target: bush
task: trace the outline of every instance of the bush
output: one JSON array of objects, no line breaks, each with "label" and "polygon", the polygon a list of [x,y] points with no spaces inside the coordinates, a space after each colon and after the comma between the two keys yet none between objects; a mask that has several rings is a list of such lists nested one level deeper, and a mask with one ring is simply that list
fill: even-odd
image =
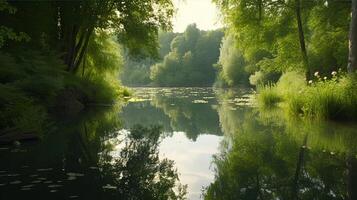
[{"label": "bush", "polygon": [[357,87],[356,74],[352,75],[343,75],[339,78],[335,77],[329,80],[319,80],[316,82],[311,84],[303,93],[304,99],[302,99],[302,110],[305,115],[314,116],[321,118],[333,119],[336,120],[355,119],[357,116]]},{"label": "bush", "polygon": [[276,86],[274,85],[262,85],[258,86],[258,96],[257,101],[258,99],[258,104],[263,106],[264,107],[271,107],[275,106],[280,102],[282,101],[282,97],[277,90]]},{"label": "bush", "polygon": [[323,77],[325,78],[320,77],[318,73],[315,73],[315,80],[310,80],[308,85],[307,85],[303,74],[298,72],[285,72],[282,76],[277,84],[260,87],[258,91],[258,103],[263,106],[270,106],[282,101],[285,109],[292,114],[320,118],[339,120],[353,120],[357,118],[357,74],[345,74],[333,72],[331,78]]},{"label": "bush", "polygon": [[[97,75],[80,76],[66,72],[65,67],[58,55],[51,53],[41,53],[36,51],[24,50],[19,49],[15,54],[5,54],[0,51],[0,134],[9,129],[15,129],[19,132],[30,132],[41,133],[47,120],[50,111],[56,111],[55,107],[61,107],[68,103],[72,105],[70,101],[74,101],[81,110],[86,103],[113,103],[115,99],[124,93],[120,87],[118,80],[112,79],[117,75],[114,73],[101,73]],[[114,74],[114,76],[110,76],[106,74]],[[60,101],[66,99],[69,101]]]},{"label": "bush", "polygon": [[258,71],[249,77],[249,81],[251,85],[256,85],[254,86],[263,85],[274,83],[276,83],[281,75],[281,73],[279,72],[270,72]]},{"label": "bush", "polygon": [[13,87],[0,84],[0,130],[3,131],[14,129],[18,132],[23,133],[34,132],[38,133],[42,132],[46,119],[46,111],[44,107],[40,105],[35,104],[34,101],[19,90]]}]

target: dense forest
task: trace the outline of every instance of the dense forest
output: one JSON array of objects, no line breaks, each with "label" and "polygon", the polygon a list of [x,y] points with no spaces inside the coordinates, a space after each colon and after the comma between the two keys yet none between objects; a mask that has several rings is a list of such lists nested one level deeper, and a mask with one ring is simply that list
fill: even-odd
[{"label": "dense forest", "polygon": [[[0,199],[126,199],[130,200],[271,199],[357,199],[357,65],[357,0],[114,0],[0,0],[0,156],[3,162],[0,166]],[[219,12],[219,25],[215,26],[211,20],[215,11]]]},{"label": "dense forest", "polygon": [[[351,16],[350,18],[351,7],[348,3],[337,1],[301,1],[301,0],[285,2],[275,1],[223,1],[217,0],[215,2],[222,12],[223,17],[226,23],[229,24],[228,37],[233,37],[229,43],[238,51],[235,55],[241,55],[241,73],[249,73],[251,84],[255,84],[271,82],[276,82],[281,73],[291,70],[301,70],[306,72],[306,77],[310,79],[313,78],[313,74],[318,71],[322,77],[326,76],[330,79],[332,71],[338,71],[340,67],[345,72],[348,60],[348,39]],[[236,77],[227,75],[223,75],[223,79],[229,82]],[[223,65],[223,71],[229,71],[229,64]],[[229,62],[229,59],[237,59],[227,57],[222,63]],[[224,54],[220,56],[228,56]]]},{"label": "dense forest", "polygon": [[174,12],[172,2],[168,0],[146,1],[110,1],[8,1],[0,0],[0,60],[1,64],[0,73],[0,129],[1,135],[11,135],[15,133],[40,133],[52,113],[77,113],[92,104],[112,104],[118,97],[128,95],[127,91],[118,83],[118,73],[123,62],[121,51],[125,51],[134,56],[145,56],[158,57],[158,30],[171,30],[171,18]]},{"label": "dense forest", "polygon": [[171,20],[174,14],[174,8],[171,0],[141,1],[53,1],[35,2],[1,0],[0,5],[1,24],[0,29],[0,57],[2,65],[0,69],[0,88],[1,116],[0,129],[3,134],[15,132],[35,132],[42,129],[48,114],[66,112],[77,113],[88,105],[103,104],[112,104],[118,97],[131,95],[120,83],[119,78],[126,86],[202,86],[233,87],[245,86],[256,88],[258,104],[262,106],[281,106],[291,114],[337,119],[353,119],[357,116],[356,49],[356,4],[342,1],[311,1],[297,0],[288,2],[265,0],[257,1],[217,0],[213,1],[220,11],[225,27],[217,30],[205,31],[198,29],[196,24],[188,25],[184,33],[172,33],[171,28]]},{"label": "dense forest", "polygon": [[125,85],[133,85],[170,86],[212,86],[216,78],[217,70],[213,65],[218,61],[220,44],[224,34],[222,30],[206,31],[199,30],[195,24],[190,24],[183,33],[161,32],[159,34],[159,52],[160,58],[155,60],[151,58],[137,59],[129,57],[125,60],[124,68],[121,75],[121,79]]},{"label": "dense forest", "polygon": [[356,58],[356,1],[352,1],[352,12],[350,2],[342,1],[306,1],[302,0],[288,1],[277,1],[265,0],[259,1],[213,0],[221,11],[223,19],[227,27],[225,38],[223,43],[219,62],[220,72],[218,80],[221,85],[235,86],[243,83],[257,86],[258,94],[258,104],[267,107],[279,105],[283,107],[286,111],[295,115],[300,115],[326,118],[338,120],[357,119],[357,105]]}]

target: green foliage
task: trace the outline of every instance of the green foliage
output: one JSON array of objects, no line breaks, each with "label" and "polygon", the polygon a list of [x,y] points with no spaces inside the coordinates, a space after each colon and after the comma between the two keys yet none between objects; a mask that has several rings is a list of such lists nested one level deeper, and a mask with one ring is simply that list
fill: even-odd
[{"label": "green foliage", "polygon": [[[122,92],[116,82],[110,82],[109,78],[104,78],[107,70],[100,69],[101,65],[99,63],[104,62],[107,67],[108,60],[103,61],[99,59],[94,61],[97,68],[88,64],[87,72],[92,75],[82,77],[71,74],[65,71],[66,67],[58,57],[58,56],[50,52],[44,53],[35,51],[18,49],[14,55],[0,53],[0,57],[1,65],[0,70],[1,114],[3,119],[0,125],[0,130],[15,128],[20,132],[34,132],[40,135],[47,122],[49,113],[56,107],[61,96],[73,96],[72,100],[78,100],[81,104],[96,103],[112,103]],[[65,104],[71,102],[59,102]],[[106,58],[111,59],[110,55]]]},{"label": "green foliage", "polygon": [[356,84],[356,79],[355,75],[350,76],[346,76],[342,75],[340,78],[335,77],[329,80],[321,80],[314,83],[302,90],[296,95],[289,97],[293,100],[287,101],[288,107],[292,111],[296,113],[302,113],[303,115],[312,116],[319,118],[324,118],[338,120],[343,120],[347,119],[352,120],[356,119],[357,115],[356,93],[357,89]]},{"label": "green foliage", "polygon": [[282,101],[282,97],[281,96],[274,85],[260,85],[262,86],[258,86],[258,97],[257,99],[259,104],[265,107],[270,107],[274,106],[278,103]]},{"label": "green foliage", "polygon": [[[231,56],[231,51],[237,57],[241,56],[244,63],[240,62],[235,66],[227,67],[232,73],[228,73],[223,70],[219,78],[224,80],[230,85],[237,85],[231,80],[238,79],[242,75],[244,71],[250,75],[250,82],[252,85],[267,84],[277,81],[282,73],[293,70],[305,70],[307,77],[312,77],[313,72],[316,71],[327,73],[333,70],[337,70],[337,66],[347,66],[348,50],[348,35],[351,9],[349,5],[331,1],[318,1],[308,2],[303,0],[286,2],[267,0],[258,1],[252,0],[213,0],[221,11],[224,21],[228,28],[226,31],[226,37],[233,37],[231,46],[237,48],[228,52],[224,51],[225,45],[222,45],[221,56],[222,58]],[[304,43],[306,44],[307,60],[305,64],[300,41],[297,20],[297,10],[301,11],[302,32],[304,33]],[[227,77],[225,74],[230,74],[231,78]],[[301,7],[296,3],[300,1]]]},{"label": "green foliage", "polygon": [[[6,26],[0,25],[0,48],[3,46],[6,40],[21,41],[28,41],[29,39],[28,35],[22,32],[18,33],[15,33],[13,29]],[[1,0],[0,3],[0,13],[5,11],[6,12],[9,14],[15,14],[17,10],[16,9],[16,8],[8,4],[5,0]]]},{"label": "green foliage", "polygon": [[216,74],[213,65],[218,60],[219,54],[219,45],[224,34],[219,30],[206,32],[198,30],[195,24],[193,24],[188,26],[185,32],[176,36],[171,43],[171,50],[164,58],[162,62],[154,64],[151,68],[151,73],[150,77],[155,85],[164,86],[207,86],[213,84]]},{"label": "green foliage", "polygon": [[268,84],[275,83],[278,81],[281,74],[281,73],[272,71],[274,72],[257,71],[249,77],[249,83],[252,85],[258,86],[259,85],[264,85]]},{"label": "green foliage", "polygon": [[150,79],[150,68],[155,62],[154,60],[150,58],[142,59],[134,59],[127,55],[128,56],[124,56],[124,63],[123,68],[120,72],[120,79],[123,84],[129,86],[144,86],[150,84],[151,80]]},{"label": "green foliage", "polygon": [[232,86],[240,84],[247,84],[248,82],[248,74],[245,69],[246,63],[242,55],[236,45],[236,41],[233,35],[231,34],[227,36],[226,35],[222,43],[220,50],[220,55],[219,60],[217,64],[217,66],[220,72],[219,74],[219,78],[217,78],[225,83],[223,84],[229,85],[227,86]]},{"label": "green foliage", "polygon": [[[335,72],[328,78],[327,76],[322,79],[317,72],[314,80],[310,80],[307,86],[304,76],[301,72],[288,72],[283,74],[276,86],[269,86],[265,87],[261,90],[259,90],[258,99],[263,99],[259,101],[263,106],[272,104],[276,102],[270,100],[274,96],[284,102],[283,105],[288,112],[295,115],[300,115],[312,117],[339,120],[343,120],[347,119],[352,120],[356,119],[357,115],[356,108],[357,107],[356,100],[357,98],[356,93],[357,89],[356,85],[356,75],[346,75],[341,72]],[[270,96],[271,98],[266,98]]]},{"label": "green foliage", "polygon": [[111,34],[106,31],[100,30],[96,30],[96,32],[91,36],[83,65],[82,66],[82,75],[85,76],[97,76],[95,75],[102,76],[108,74],[112,75],[117,77],[119,70],[122,65],[121,49],[115,38],[115,35]]},{"label": "green foliage", "polygon": [[[250,199],[309,199],[313,198],[324,199],[337,199],[347,197],[348,192],[347,181],[345,172],[349,169],[346,164],[351,158],[355,161],[356,149],[355,125],[338,124],[325,121],[307,119],[289,118],[279,109],[262,110],[261,108],[248,108],[232,111],[229,104],[224,102],[218,106],[218,111],[222,128],[225,132],[224,137],[220,145],[220,152],[213,157],[213,165],[215,173],[214,181],[206,189],[203,194],[205,200]],[[294,74],[300,74],[292,71],[286,78]]]},{"label": "green foliage", "polygon": [[350,22],[350,6],[332,1],[328,1],[328,6],[317,6],[313,8],[308,22],[308,26],[311,27],[311,40],[309,48],[311,57],[310,62],[311,71],[313,72],[317,71],[327,73],[337,69],[338,66],[347,66],[348,44],[348,33]]},{"label": "green foliage", "polygon": [[8,130],[15,129],[16,132],[21,133],[41,133],[44,127],[47,113],[44,107],[35,103],[33,99],[27,96],[20,90],[14,87],[8,86],[9,85],[0,84],[0,133],[1,136],[3,130],[5,132]]},{"label": "green foliage", "polygon": [[[184,200],[186,195],[186,186],[182,186],[179,182],[178,173],[174,167],[174,163],[172,160],[159,158],[159,147],[161,135],[162,133],[159,127],[145,127],[139,125],[132,127],[125,141],[121,141],[123,146],[120,151],[119,155],[106,163],[101,163],[106,179],[109,175],[110,185],[114,185],[119,189],[114,192],[115,197],[126,199],[142,199],[140,198],[151,200],[161,199]],[[178,192],[174,191],[178,188]]]},{"label": "green foliage", "polygon": [[[8,3],[2,0],[0,14],[0,46],[5,40],[7,49],[23,47],[40,50],[49,51],[48,50],[61,52],[61,57],[67,67],[67,71],[74,73],[78,71],[83,62],[90,41],[98,31],[107,31],[115,34],[114,36],[126,47],[131,54],[158,57],[158,33],[159,29],[168,30],[171,28],[171,18],[174,12],[171,0],[130,0],[120,1],[112,0],[72,1],[68,2],[56,1],[33,1],[29,2],[17,1],[8,1]],[[28,39],[27,35],[31,40],[26,43],[18,43],[6,40],[11,39],[16,41]]]},{"label": "green foliage", "polygon": [[[120,78],[123,84],[130,86],[145,86],[151,84],[150,73],[150,69],[152,65],[154,65],[161,61],[149,57],[143,58],[138,58],[131,56],[128,52],[124,52],[124,63],[123,68],[120,73]],[[158,36],[159,42],[159,55],[161,60],[169,53],[171,48],[170,46],[172,41],[178,34],[176,33],[160,31]]]}]

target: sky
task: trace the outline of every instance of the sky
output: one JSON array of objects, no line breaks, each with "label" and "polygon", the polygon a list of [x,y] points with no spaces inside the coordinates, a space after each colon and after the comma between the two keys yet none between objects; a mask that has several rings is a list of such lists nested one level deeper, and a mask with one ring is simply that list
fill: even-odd
[{"label": "sky", "polygon": [[211,30],[216,29],[222,27],[221,23],[219,23],[219,18],[218,16],[219,12],[215,5],[209,0],[173,0],[177,12],[173,22],[174,27],[174,32],[184,32],[188,24],[196,23],[198,28],[202,30]]}]

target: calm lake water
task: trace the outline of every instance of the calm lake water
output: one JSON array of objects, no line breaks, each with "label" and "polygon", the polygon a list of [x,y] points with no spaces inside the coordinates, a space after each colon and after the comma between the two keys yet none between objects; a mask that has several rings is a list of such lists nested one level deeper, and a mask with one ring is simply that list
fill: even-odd
[{"label": "calm lake water", "polygon": [[357,129],[356,122],[338,123],[311,120],[291,117],[278,108],[264,109],[255,106],[253,90],[217,90],[210,88],[133,88],[135,95],[125,103],[114,108],[86,112],[81,118],[72,118],[50,123],[41,142],[0,147],[0,199],[154,199],[168,199],[186,187],[187,193],[186,197],[190,200],[205,199],[329,199],[357,199]]}]

